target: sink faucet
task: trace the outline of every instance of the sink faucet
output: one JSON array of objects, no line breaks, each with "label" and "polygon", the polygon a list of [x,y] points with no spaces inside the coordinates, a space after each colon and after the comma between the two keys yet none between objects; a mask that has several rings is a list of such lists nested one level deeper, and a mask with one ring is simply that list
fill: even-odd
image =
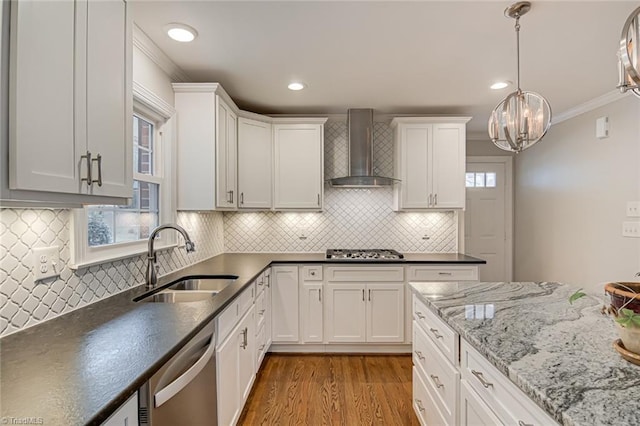
[{"label": "sink faucet", "polygon": [[185,229],[176,224],[165,224],[157,227],[153,230],[149,236],[148,243],[148,262],[146,276],[146,288],[150,289],[156,286],[157,280],[156,270],[155,268],[157,261],[157,257],[154,248],[154,243],[156,235],[161,231],[165,229],[173,229],[179,232],[185,238],[185,248],[187,253],[195,251],[195,245],[191,240]]}]

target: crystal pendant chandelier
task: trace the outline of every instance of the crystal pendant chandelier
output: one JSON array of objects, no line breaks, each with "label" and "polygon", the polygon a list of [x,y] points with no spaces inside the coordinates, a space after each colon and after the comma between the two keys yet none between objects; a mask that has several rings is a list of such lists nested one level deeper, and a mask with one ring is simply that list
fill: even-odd
[{"label": "crystal pendant chandelier", "polygon": [[618,55],[619,59],[619,83],[617,87],[623,92],[630,91],[635,95],[640,97],[640,45],[639,41],[640,35],[640,6],[631,13],[624,25],[621,37]]},{"label": "crystal pendant chandelier", "polygon": [[551,109],[547,100],[538,93],[520,90],[520,57],[519,34],[520,28],[519,19],[531,9],[531,3],[527,1],[522,1],[509,6],[504,12],[505,16],[516,19],[515,27],[517,46],[517,90],[509,95],[495,107],[489,120],[488,128],[489,136],[494,144],[501,149],[518,153],[528,148],[543,138],[550,126],[551,120]]}]

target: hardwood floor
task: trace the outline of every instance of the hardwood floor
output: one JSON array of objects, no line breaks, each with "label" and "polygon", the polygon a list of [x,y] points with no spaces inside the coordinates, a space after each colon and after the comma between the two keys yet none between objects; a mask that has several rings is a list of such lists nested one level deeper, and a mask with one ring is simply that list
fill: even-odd
[{"label": "hardwood floor", "polygon": [[239,421],[239,425],[406,425],[420,425],[412,409],[412,361],[410,355],[345,355],[267,354]]}]

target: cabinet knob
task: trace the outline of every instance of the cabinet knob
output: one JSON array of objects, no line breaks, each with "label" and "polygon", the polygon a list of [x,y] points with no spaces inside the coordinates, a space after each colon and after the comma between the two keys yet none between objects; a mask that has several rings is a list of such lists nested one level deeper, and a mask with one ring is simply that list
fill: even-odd
[{"label": "cabinet knob", "polygon": [[315,274],[315,271],[310,271],[310,275],[313,276],[315,276],[316,272]]}]

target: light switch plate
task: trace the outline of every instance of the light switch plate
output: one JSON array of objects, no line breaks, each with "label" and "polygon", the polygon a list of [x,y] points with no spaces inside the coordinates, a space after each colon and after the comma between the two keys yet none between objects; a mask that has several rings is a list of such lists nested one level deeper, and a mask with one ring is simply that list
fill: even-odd
[{"label": "light switch plate", "polygon": [[36,281],[59,276],[61,267],[59,257],[59,246],[50,246],[52,247],[34,248],[33,251],[33,266],[34,280]]},{"label": "light switch plate", "polygon": [[640,221],[625,221],[627,222],[623,222],[623,229],[622,233],[623,237],[625,237],[640,238]]},{"label": "light switch plate", "polygon": [[640,201],[629,201],[627,203],[626,216],[629,217],[640,217]]}]

